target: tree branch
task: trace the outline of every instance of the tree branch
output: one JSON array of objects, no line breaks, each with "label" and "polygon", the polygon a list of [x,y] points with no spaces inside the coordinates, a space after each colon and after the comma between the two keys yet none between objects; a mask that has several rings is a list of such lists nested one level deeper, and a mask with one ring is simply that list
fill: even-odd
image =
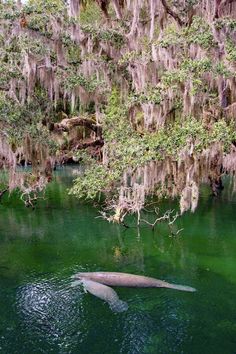
[{"label": "tree branch", "polygon": [[92,147],[101,146],[101,148],[104,144],[104,140],[100,138],[95,140],[83,142],[79,143],[76,147],[77,150],[84,149],[89,148],[87,147]]},{"label": "tree branch", "polygon": [[101,126],[96,124],[93,120],[89,118],[77,117],[73,117],[71,118],[67,118],[63,119],[60,123],[55,123],[52,130],[64,131],[68,131],[77,126],[83,126],[93,131],[98,135],[100,136],[101,134]]},{"label": "tree branch", "polygon": [[184,24],[184,23],[179,16],[179,15],[172,10],[167,3],[166,0],[161,0],[163,6],[165,10],[170,16],[174,18],[177,23],[181,26],[185,25]]}]

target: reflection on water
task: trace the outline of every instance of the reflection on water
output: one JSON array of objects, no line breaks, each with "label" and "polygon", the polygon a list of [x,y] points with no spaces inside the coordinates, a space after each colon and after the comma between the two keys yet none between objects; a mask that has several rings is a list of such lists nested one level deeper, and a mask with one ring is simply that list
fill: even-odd
[{"label": "reflection on water", "polygon": [[[236,306],[235,302],[236,290],[236,225],[235,214],[236,198],[229,193],[229,188],[225,188],[220,198],[214,198],[204,189],[199,208],[194,215],[188,213],[177,221],[177,227],[185,230],[177,237],[169,237],[168,229],[165,224],[160,224],[153,233],[149,228],[142,228],[139,234],[136,228],[125,229],[96,218],[98,212],[88,204],[81,204],[75,199],[67,195],[67,189],[74,175],[73,168],[68,167],[58,171],[54,181],[47,190],[46,199],[41,201],[35,210],[25,209],[14,196],[4,197],[0,206],[0,352],[5,354],[58,353],[105,354],[120,353],[124,354],[163,353],[235,353],[236,343]],[[198,291],[194,293],[187,293],[166,289],[115,288],[119,298],[128,303],[129,308],[126,312],[118,313],[112,312],[107,304],[90,294],[86,294],[81,287],[70,288],[71,275],[80,271],[98,271],[98,270],[127,272],[148,275],[171,282],[195,287]],[[173,208],[175,203],[164,202],[162,208]]]},{"label": "reflection on water", "polygon": [[80,291],[72,292],[65,289],[63,284],[57,284],[53,278],[49,281],[43,281],[36,283],[29,283],[17,289],[16,301],[17,311],[21,321],[21,325],[20,328],[22,333],[27,333],[31,337],[38,338],[38,344],[42,343],[43,347],[57,346],[63,351],[72,344],[71,339],[77,343],[82,340],[83,337],[86,333],[86,331],[82,332],[78,330],[78,318],[79,320],[79,328],[86,328],[83,306],[81,301],[82,295]]}]

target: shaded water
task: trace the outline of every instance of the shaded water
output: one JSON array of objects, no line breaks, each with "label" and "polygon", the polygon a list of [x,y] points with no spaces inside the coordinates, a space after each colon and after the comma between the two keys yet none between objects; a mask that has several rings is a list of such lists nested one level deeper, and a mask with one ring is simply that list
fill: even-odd
[{"label": "shaded water", "polygon": [[[139,233],[136,228],[125,229],[96,218],[97,210],[88,205],[82,205],[75,199],[67,195],[66,189],[71,181],[71,168],[67,167],[58,172],[54,181],[48,188],[45,200],[40,202],[36,210],[25,209],[16,198],[4,196],[0,210],[0,352],[12,354],[49,353],[111,354],[116,353],[132,354],[141,353],[236,353],[236,222],[235,218],[236,204],[236,197],[229,196],[227,187],[218,199],[212,197],[209,191],[205,189],[198,208],[195,214],[188,213],[178,220],[175,228],[185,228],[177,237],[169,237],[168,227],[163,223],[153,232],[148,228],[141,228]],[[81,287],[70,288],[70,276],[79,271],[99,271],[97,270],[128,272],[151,276],[171,282],[195,287],[198,291],[194,294],[167,289],[116,288],[119,297],[128,303],[129,308],[126,312],[118,313],[112,312],[107,303],[83,291]],[[176,204],[167,204],[162,207],[172,207]]]}]

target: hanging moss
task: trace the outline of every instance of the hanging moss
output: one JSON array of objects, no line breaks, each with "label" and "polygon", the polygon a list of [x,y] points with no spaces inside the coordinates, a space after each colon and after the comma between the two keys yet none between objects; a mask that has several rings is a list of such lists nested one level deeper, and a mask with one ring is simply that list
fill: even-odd
[{"label": "hanging moss", "polygon": [[100,192],[115,195],[114,206],[119,211],[114,215],[122,215],[122,210],[140,212],[148,195],[180,197],[181,212],[190,208],[193,212],[197,205],[200,182],[217,180],[223,172],[234,173],[233,163],[234,159],[236,99],[235,62],[235,5],[224,2],[219,6],[210,6],[210,2],[196,0],[172,2],[166,1],[82,1],[75,0],[68,2],[55,0],[39,1],[32,0],[21,5],[15,1],[0,2],[0,125],[3,139],[2,154],[10,159],[5,165],[12,165],[11,186],[29,186],[28,179],[26,184],[15,175],[16,160],[11,156],[34,161],[36,181],[43,173],[45,178],[49,158],[65,162],[67,156],[81,158],[79,151],[85,146],[89,154],[95,158],[86,162],[88,167],[84,175],[76,181],[72,192],[78,196],[93,198]]}]

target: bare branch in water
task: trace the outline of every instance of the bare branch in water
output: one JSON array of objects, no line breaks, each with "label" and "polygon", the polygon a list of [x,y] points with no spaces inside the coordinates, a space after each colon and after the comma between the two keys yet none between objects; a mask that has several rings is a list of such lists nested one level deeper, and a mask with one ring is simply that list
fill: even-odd
[{"label": "bare branch in water", "polygon": [[[155,228],[156,224],[163,221],[167,221],[167,224],[169,228],[171,235],[174,236],[178,235],[183,229],[180,229],[176,231],[173,230],[173,225],[177,219],[180,215],[177,211],[176,214],[175,211],[176,210],[168,210],[161,216],[159,216],[159,208],[155,207],[157,208],[154,208],[154,211],[157,216],[157,217],[153,223],[152,223],[145,219],[141,219],[142,222],[148,225],[153,229]],[[174,216],[174,212],[175,214]]]},{"label": "bare branch in water", "polygon": [[[101,214],[96,218],[102,218],[110,222],[117,223],[123,226],[127,228],[131,227],[124,222],[126,215],[131,214],[137,214],[137,221],[136,225],[139,229],[142,223],[146,224],[154,230],[156,225],[161,222],[166,221],[170,231],[171,236],[176,236],[184,229],[180,229],[176,231],[174,230],[173,226],[178,217],[181,215],[173,209],[168,210],[161,216],[160,213],[159,207],[155,207],[152,210],[144,209],[143,210],[149,213],[155,213],[157,216],[153,223],[141,217],[141,209],[134,211],[130,205],[130,207],[122,208],[115,203],[114,199],[105,209],[99,212]],[[115,214],[110,214],[111,210],[115,210]],[[152,203],[147,206],[155,204],[156,203]]]},{"label": "bare branch in water", "polygon": [[124,217],[128,214],[127,213],[126,211],[122,216],[118,222],[116,219],[116,215],[115,217],[116,213],[115,215],[110,215],[106,212],[104,211],[100,211],[98,212],[102,215],[95,217],[97,218],[101,218],[108,221],[109,222],[113,222],[114,224],[114,222],[118,223],[122,225],[126,228],[130,228],[129,227],[124,221]]},{"label": "bare branch in water", "polygon": [[39,193],[45,192],[45,189],[47,182],[46,178],[45,178],[41,176],[35,183],[26,187],[24,187],[24,189],[21,195],[21,199],[24,203],[26,207],[30,207],[34,208],[35,206],[36,201],[41,198],[42,199],[44,199],[44,193],[43,196],[39,196]]}]

